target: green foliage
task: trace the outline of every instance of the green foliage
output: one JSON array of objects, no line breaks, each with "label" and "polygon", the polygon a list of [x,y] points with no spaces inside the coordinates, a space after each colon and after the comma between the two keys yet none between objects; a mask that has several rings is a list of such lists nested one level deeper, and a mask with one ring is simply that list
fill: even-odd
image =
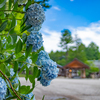
[{"label": "green foliage", "polygon": [[71,43],[72,43],[72,39],[71,32],[67,29],[63,29],[65,30],[61,31],[62,33],[62,37],[60,39],[60,47],[61,47],[66,50],[68,50],[68,44]]},{"label": "green foliage", "polygon": [[60,51],[58,51],[54,52],[52,50],[49,54],[50,58],[56,62],[58,62],[56,63],[63,66],[66,65],[67,61],[66,60],[66,52]]},{"label": "green foliage", "polygon": [[90,74],[93,73],[99,72],[100,70],[92,61],[87,61],[85,62],[90,68],[91,69],[86,69],[86,75],[88,78]]},{"label": "green foliage", "polygon": [[100,58],[99,53],[99,47],[93,42],[91,42],[88,46],[85,51],[86,52],[86,56],[88,60],[95,60],[93,59],[98,60]]},{"label": "green foliage", "polygon": [[[26,70],[25,77],[26,80],[29,79],[32,85],[32,88],[29,87],[31,86],[20,85],[20,81],[19,84],[19,89],[17,90],[16,91],[16,86],[18,86],[18,85],[12,85],[12,86],[14,90],[12,90],[11,86],[7,83],[7,84],[8,90],[12,95],[13,96],[6,99],[7,100],[13,99],[17,98],[19,100],[18,97],[19,96],[20,97],[23,95],[21,94],[26,94],[32,92],[35,86],[35,79],[39,77],[40,73],[40,69],[39,68],[35,63],[37,60],[38,56],[38,52],[30,52],[32,51],[32,47],[30,44],[29,48],[26,48],[26,43],[27,37],[30,33],[26,31],[32,26],[26,26],[25,23],[26,19],[24,17],[25,11],[23,11],[24,7],[27,11],[29,5],[36,3],[34,0],[27,0],[29,1],[25,4],[21,4],[23,5],[18,4],[18,0],[0,0],[0,70],[8,79],[8,80],[12,82],[16,76],[17,74],[21,74],[21,72]],[[48,8],[50,8],[50,5],[48,4],[48,0],[41,0],[41,1],[36,2],[41,4],[45,10]],[[15,73],[11,79],[10,73],[10,69],[13,68]],[[27,58],[29,58],[32,60],[32,64],[26,62]],[[2,77],[7,81],[7,78],[6,80],[0,72],[0,77]],[[29,76],[30,69],[32,74],[30,75]],[[29,64],[31,68],[28,67],[28,63]],[[17,95],[18,93],[18,96],[16,96],[15,93],[15,91]],[[43,48],[44,47],[40,48],[43,49]],[[23,68],[18,68],[21,67]]]}]

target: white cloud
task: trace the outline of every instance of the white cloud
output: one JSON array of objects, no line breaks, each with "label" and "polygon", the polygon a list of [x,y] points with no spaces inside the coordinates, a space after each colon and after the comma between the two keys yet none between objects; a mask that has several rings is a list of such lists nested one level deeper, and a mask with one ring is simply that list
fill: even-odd
[{"label": "white cloud", "polygon": [[75,0],[70,0],[71,2]]},{"label": "white cloud", "polygon": [[[60,40],[61,33],[56,31],[52,31],[46,28],[42,30],[44,42],[44,47],[47,52],[50,52],[51,50],[55,51],[58,50],[62,50],[60,49],[62,48],[58,47]],[[47,33],[49,35],[44,34]]]},{"label": "white cloud", "polygon": [[54,6],[53,9],[60,11],[61,9],[56,6]]},{"label": "white cloud", "polygon": [[89,42],[95,42],[100,48],[100,21],[99,21],[95,23],[91,23],[88,27],[82,27],[72,28],[70,29],[72,32],[73,37],[75,34],[77,34],[80,39],[81,37],[82,42],[87,46],[91,43]]},{"label": "white cloud", "polygon": [[[87,27],[81,27],[73,28],[69,28],[69,30],[71,30],[73,38],[74,37],[76,33],[78,36],[82,41],[82,43],[84,43],[87,47],[91,42],[95,42],[100,48],[100,21],[96,22],[98,23],[92,23]],[[55,51],[60,50],[58,51],[63,50],[59,47],[58,46],[60,41],[61,33],[54,30],[50,30],[47,28],[43,29],[42,30],[44,42],[44,46],[46,51],[49,52],[52,50]]]}]

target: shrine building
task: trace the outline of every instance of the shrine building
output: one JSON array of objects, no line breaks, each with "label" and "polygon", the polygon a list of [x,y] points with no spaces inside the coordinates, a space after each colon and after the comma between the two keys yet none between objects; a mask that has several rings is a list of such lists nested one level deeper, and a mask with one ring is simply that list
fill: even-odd
[{"label": "shrine building", "polygon": [[[90,68],[89,67],[89,66],[80,61],[76,58],[75,59],[63,67],[64,70],[65,68],[65,76],[69,78],[78,77],[78,76],[81,78],[86,78],[86,75],[85,70]],[[78,74],[78,71],[82,72],[80,73],[80,77]]]}]

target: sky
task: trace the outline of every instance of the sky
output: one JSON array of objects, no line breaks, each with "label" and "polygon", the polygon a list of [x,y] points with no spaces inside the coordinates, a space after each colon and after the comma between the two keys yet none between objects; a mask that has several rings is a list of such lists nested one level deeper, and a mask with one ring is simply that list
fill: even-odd
[{"label": "sky", "polygon": [[51,50],[56,51],[61,51],[62,49],[59,45],[61,35],[61,31],[64,29],[69,29],[71,32],[73,37],[74,37],[76,33],[77,35],[82,41],[82,43],[84,43],[87,47],[92,41],[95,42],[100,48],[100,0],[50,0],[49,3],[51,6],[51,8],[46,10],[45,13],[46,19],[42,26],[41,30],[40,30],[43,35],[44,42],[44,46],[45,50],[49,53]]}]

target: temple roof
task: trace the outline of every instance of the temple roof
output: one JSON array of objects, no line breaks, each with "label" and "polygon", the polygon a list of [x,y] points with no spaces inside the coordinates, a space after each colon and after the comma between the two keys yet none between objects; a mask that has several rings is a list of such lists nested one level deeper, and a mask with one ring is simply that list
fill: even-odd
[{"label": "temple roof", "polygon": [[76,58],[75,59],[63,67],[65,69],[69,69],[67,68],[72,69],[81,69],[86,68],[84,69],[89,69],[89,66],[85,64]]}]

